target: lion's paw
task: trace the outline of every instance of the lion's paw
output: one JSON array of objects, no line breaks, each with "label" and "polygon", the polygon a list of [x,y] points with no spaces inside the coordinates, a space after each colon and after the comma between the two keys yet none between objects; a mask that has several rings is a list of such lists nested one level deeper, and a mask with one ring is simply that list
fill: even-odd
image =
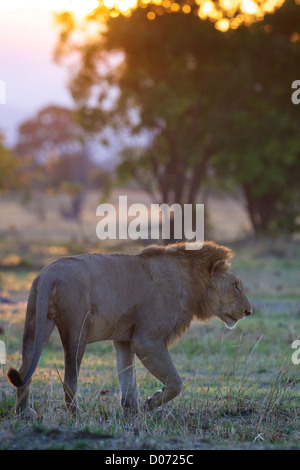
[{"label": "lion's paw", "polygon": [[33,408],[27,407],[26,409],[22,410],[17,410],[16,413],[17,416],[22,419],[30,421],[37,421],[37,414]]}]

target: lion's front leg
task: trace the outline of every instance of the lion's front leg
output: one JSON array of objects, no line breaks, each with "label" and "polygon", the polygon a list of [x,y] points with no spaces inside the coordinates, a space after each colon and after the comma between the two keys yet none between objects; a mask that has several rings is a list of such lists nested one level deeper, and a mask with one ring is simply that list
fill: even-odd
[{"label": "lion's front leg", "polygon": [[152,397],[147,399],[144,405],[145,410],[150,411],[173,399],[181,392],[183,384],[181,379],[174,365],[168,350],[163,340],[158,340],[154,341],[143,338],[134,338],[132,345],[134,351],[148,371],[164,385],[163,389],[155,393]]},{"label": "lion's front leg", "polygon": [[118,375],[120,389],[121,395],[121,404],[124,410],[132,412],[137,414],[138,408],[138,386],[136,376],[135,363],[134,358],[134,354],[131,349],[131,345],[130,342],[120,341],[114,341],[114,344],[116,352],[116,360]]}]

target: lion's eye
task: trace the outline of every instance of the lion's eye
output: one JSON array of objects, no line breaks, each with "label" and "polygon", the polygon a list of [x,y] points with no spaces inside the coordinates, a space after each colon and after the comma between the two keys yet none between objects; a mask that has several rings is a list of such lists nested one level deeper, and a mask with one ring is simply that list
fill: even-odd
[{"label": "lion's eye", "polygon": [[237,282],[233,282],[235,283],[233,284],[235,289],[238,290],[239,290],[239,286]]}]

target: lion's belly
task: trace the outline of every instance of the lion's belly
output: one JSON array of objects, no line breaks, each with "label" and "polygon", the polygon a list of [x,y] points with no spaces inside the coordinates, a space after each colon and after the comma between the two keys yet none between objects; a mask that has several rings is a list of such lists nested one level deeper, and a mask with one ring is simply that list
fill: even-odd
[{"label": "lion's belly", "polygon": [[89,343],[105,340],[130,341],[132,337],[139,312],[138,307],[134,305],[122,311],[102,312],[95,304],[92,308],[90,328],[89,339]]},{"label": "lion's belly", "polygon": [[101,331],[100,332],[98,328],[94,329],[91,329],[89,336],[88,343],[93,343],[101,341],[109,340],[118,341],[130,341],[132,337],[132,333],[129,331],[121,331],[118,328],[114,329],[109,328],[105,329],[101,329]]}]

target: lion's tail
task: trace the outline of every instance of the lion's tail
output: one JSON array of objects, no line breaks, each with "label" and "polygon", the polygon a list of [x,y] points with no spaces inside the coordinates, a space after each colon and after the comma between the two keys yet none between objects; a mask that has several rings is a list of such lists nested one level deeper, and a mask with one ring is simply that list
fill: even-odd
[{"label": "lion's tail", "polygon": [[[50,280],[46,277],[39,279],[37,290],[35,309],[35,331],[34,344],[31,361],[27,371],[23,379],[21,378],[20,374],[16,369],[10,368],[7,372],[7,377],[11,384],[17,387],[25,386],[31,378],[35,370],[41,355],[46,337],[49,337],[53,329],[54,325],[53,320],[47,319],[48,308],[52,290],[54,286],[55,280]],[[46,325],[48,321],[49,325]]]},{"label": "lion's tail", "polygon": [[9,381],[13,386],[17,387],[21,387],[23,384],[19,373],[16,369],[12,368],[9,368],[7,372],[7,377]]}]

